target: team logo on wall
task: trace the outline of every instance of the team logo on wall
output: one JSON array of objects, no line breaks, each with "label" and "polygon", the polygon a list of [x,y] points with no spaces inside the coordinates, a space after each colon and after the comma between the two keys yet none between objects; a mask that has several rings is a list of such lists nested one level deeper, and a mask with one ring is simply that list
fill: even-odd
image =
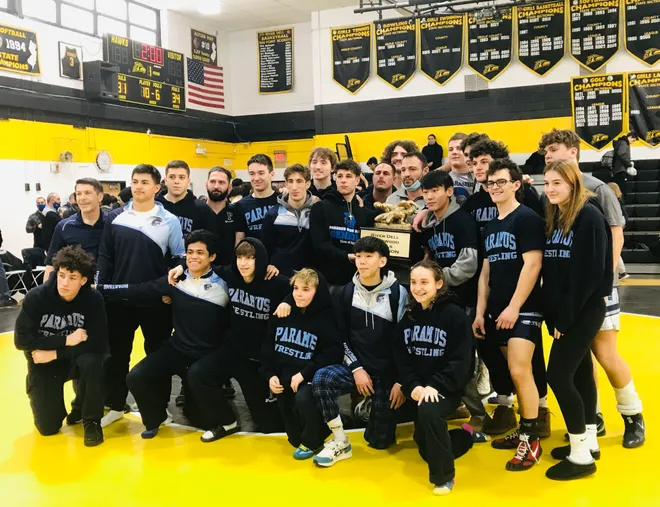
[{"label": "team logo on wall", "polygon": [[624,16],[624,38],[626,50],[637,59],[650,66],[655,65],[660,59],[660,0],[626,0]]},{"label": "team logo on wall", "polygon": [[533,5],[521,5],[516,7],[518,43],[518,58],[521,64],[539,76],[544,76],[561,61],[565,53],[565,5],[563,1],[555,1],[548,3]]},{"label": "team logo on wall", "polygon": [[652,147],[660,146],[660,71],[649,71],[647,72],[628,74],[629,114],[629,127],[637,132],[641,141]]},{"label": "team logo on wall", "polygon": [[414,19],[376,23],[376,38],[377,76],[394,88],[399,89],[405,85],[413,76],[416,69],[417,47],[417,25]]},{"label": "team logo on wall", "polygon": [[331,39],[333,55],[333,80],[343,88],[353,94],[357,93],[369,79],[371,67],[371,24],[361,25],[331,29]]},{"label": "team logo on wall", "polygon": [[506,8],[484,19],[477,19],[473,13],[468,14],[468,65],[479,75],[490,82],[495,79],[511,64],[513,25],[513,12],[511,8]]},{"label": "team logo on wall", "polygon": [[78,80],[82,79],[82,47],[64,42],[59,42],[59,61],[60,77],[64,77],[70,79]]},{"label": "team logo on wall", "polygon": [[453,78],[460,69],[463,61],[463,46],[465,15],[458,15],[421,18],[419,24],[420,50],[420,69],[423,74],[429,77],[442,86]]},{"label": "team logo on wall", "polygon": [[619,2],[600,2],[592,0],[572,0],[569,28],[571,35],[571,55],[584,67],[593,72],[597,71],[611,59],[617,51],[619,46]]},{"label": "team logo on wall", "polygon": [[596,75],[587,77],[571,78],[571,93],[574,129],[580,138],[587,144],[597,150],[602,150],[623,132],[623,120],[625,97],[625,74]]}]

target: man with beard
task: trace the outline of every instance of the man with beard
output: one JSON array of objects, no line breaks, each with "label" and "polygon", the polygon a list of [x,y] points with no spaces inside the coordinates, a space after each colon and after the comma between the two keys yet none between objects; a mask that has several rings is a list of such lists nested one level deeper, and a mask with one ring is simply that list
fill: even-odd
[{"label": "man with beard", "polygon": [[368,187],[368,193],[363,196],[363,200],[364,206],[374,210],[375,202],[385,203],[389,197],[393,192],[393,184],[395,171],[393,166],[387,162],[380,162],[375,168],[373,178],[373,184]]},{"label": "man with beard", "polygon": [[396,206],[402,201],[413,201],[421,209],[425,206],[421,184],[421,179],[428,171],[428,162],[425,156],[419,151],[414,151],[406,154],[403,158],[401,172],[401,177],[402,181],[401,188],[388,197],[387,203]]},{"label": "man with beard", "polygon": [[418,147],[414,141],[406,140],[397,140],[390,143],[385,147],[381,160],[392,164],[395,170],[394,185],[398,190],[401,186],[401,172],[403,163],[403,159],[406,154],[419,151]]},{"label": "man with beard", "polygon": [[236,214],[234,208],[229,203],[227,197],[232,188],[231,179],[231,172],[223,167],[216,166],[209,170],[206,187],[209,200],[207,205],[215,215],[215,227],[211,230],[216,233],[219,239],[216,257],[215,264],[220,265],[228,265],[232,262],[237,229]]}]

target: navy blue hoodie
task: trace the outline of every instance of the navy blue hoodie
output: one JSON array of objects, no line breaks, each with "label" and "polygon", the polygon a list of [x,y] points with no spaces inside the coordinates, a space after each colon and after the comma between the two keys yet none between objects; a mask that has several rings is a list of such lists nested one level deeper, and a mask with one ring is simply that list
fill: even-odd
[{"label": "navy blue hoodie", "polygon": [[274,317],[270,320],[268,336],[262,349],[262,374],[268,380],[273,376],[278,376],[283,385],[287,385],[295,374],[301,373],[305,381],[311,382],[317,370],[325,366],[340,363],[342,356],[342,346],[335,320],[329,289],[322,275],[319,272],[319,285],[312,301],[308,307],[302,310],[294,304],[288,317],[281,319]]},{"label": "navy blue hoodie", "polygon": [[160,194],[156,200],[162,204],[164,208],[178,218],[181,226],[182,233],[184,236],[193,231],[198,230],[207,230],[215,233],[216,223],[215,215],[208,205],[196,198],[190,190],[188,190],[186,196],[181,200],[175,203],[170,202],[166,198],[167,192]]}]

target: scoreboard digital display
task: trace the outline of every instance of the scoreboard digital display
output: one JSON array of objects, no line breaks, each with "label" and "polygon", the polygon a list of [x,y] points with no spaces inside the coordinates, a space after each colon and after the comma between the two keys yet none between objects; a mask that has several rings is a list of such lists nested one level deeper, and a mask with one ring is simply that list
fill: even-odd
[{"label": "scoreboard digital display", "polygon": [[106,34],[104,38],[104,60],[119,65],[118,85],[119,102],[124,102],[178,111],[185,111],[184,54],[114,35]]}]

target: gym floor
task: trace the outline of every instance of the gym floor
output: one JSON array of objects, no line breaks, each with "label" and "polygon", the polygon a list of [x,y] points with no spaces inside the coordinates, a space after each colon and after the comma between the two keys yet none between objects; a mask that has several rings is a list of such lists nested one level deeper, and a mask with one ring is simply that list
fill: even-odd
[{"label": "gym floor", "polygon": [[[64,427],[60,435],[42,438],[33,427],[30,408],[25,392],[25,361],[13,347],[11,331],[18,309],[0,310],[0,379],[5,416],[0,419],[0,491],[8,507],[77,505],[112,506],[146,506],[203,505],[217,501],[234,506],[246,502],[275,506],[321,501],[325,504],[390,505],[421,505],[433,503],[507,505],[534,502],[539,506],[559,502],[564,506],[615,505],[660,506],[660,483],[653,472],[656,455],[660,452],[654,429],[660,425],[660,406],[654,403],[654,391],[660,377],[660,283],[653,280],[629,281],[620,289],[624,312],[619,340],[620,350],[632,367],[636,386],[645,404],[644,413],[648,429],[646,445],[633,451],[620,446],[624,423],[616,411],[613,392],[603,372],[600,377],[601,404],[607,425],[607,435],[600,440],[602,455],[596,476],[570,483],[555,483],[544,478],[544,471],[554,462],[548,452],[555,446],[562,445],[565,426],[554,397],[550,394],[553,436],[543,441],[544,455],[539,466],[522,473],[505,472],[504,465],[512,453],[492,449],[489,444],[479,444],[456,462],[457,482],[453,493],[445,499],[433,497],[426,467],[413,444],[411,426],[401,426],[398,431],[399,444],[389,451],[376,451],[367,447],[359,431],[351,434],[355,456],[328,469],[318,469],[310,462],[295,462],[285,437],[241,434],[208,445],[199,442],[199,432],[177,425],[164,428],[154,440],[144,441],[138,435],[143,428],[138,417],[130,415],[105,430],[106,443],[96,448],[84,448],[81,427]],[[244,429],[252,425],[245,419],[240,392],[237,397],[238,414]],[[143,348],[139,337],[134,348],[134,361],[139,360]],[[68,401],[73,396],[69,383],[65,388]],[[546,336],[547,351],[551,340]]]}]

